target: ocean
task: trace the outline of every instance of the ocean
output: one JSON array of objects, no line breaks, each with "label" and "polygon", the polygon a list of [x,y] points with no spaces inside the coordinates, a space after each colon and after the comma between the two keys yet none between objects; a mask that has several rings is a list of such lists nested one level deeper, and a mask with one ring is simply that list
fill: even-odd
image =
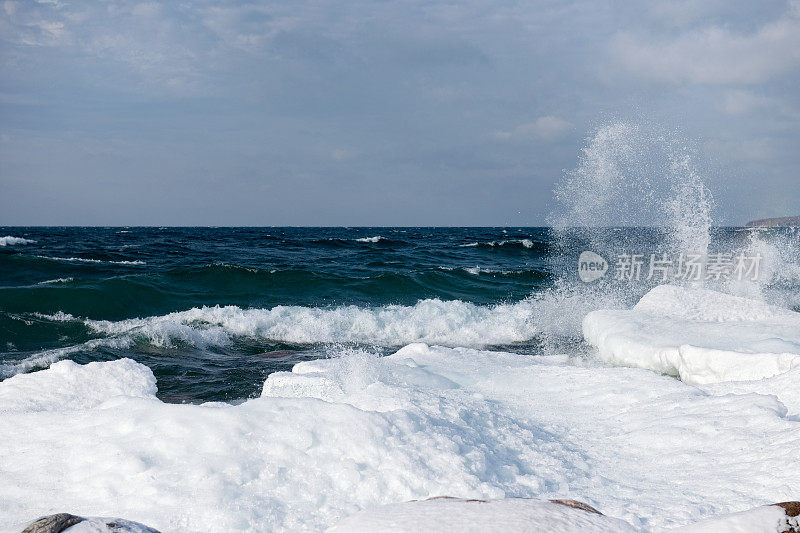
[{"label": "ocean", "polygon": [[[553,297],[565,281],[573,283],[572,292],[597,293],[577,283],[579,253],[592,244],[580,235],[567,235],[543,228],[0,228],[0,234],[23,240],[0,248],[0,376],[39,370],[65,357],[82,364],[128,357],[151,368],[158,380],[160,398],[170,402],[235,401],[257,396],[270,372],[288,370],[297,362],[334,356],[346,346],[387,354],[411,342],[503,350],[532,355],[557,352],[586,353],[579,319],[593,308],[573,309],[574,299]],[[609,229],[602,247],[609,257],[628,249],[647,256],[658,251],[660,232],[650,229]],[[604,279],[606,295],[593,305],[632,305],[660,279],[648,282],[643,277],[635,283]],[[726,249],[744,244],[749,233],[741,228],[716,228],[714,242]],[[787,239],[793,230],[771,230]],[[787,295],[798,289],[792,285],[782,287]]]},{"label": "ocean", "polygon": [[[35,371],[64,356],[81,363],[129,357],[152,368],[159,382],[159,396],[168,401],[241,400],[258,394],[268,373],[289,369],[298,361],[333,356],[344,344],[384,352],[418,340],[435,340],[447,345],[498,346],[513,344],[525,352],[535,351],[537,341],[533,325],[528,329],[504,333],[467,332],[469,339],[459,340],[457,328],[469,328],[470,314],[485,313],[499,304],[514,304],[553,283],[548,263],[548,230],[535,228],[0,228],[0,233],[33,242],[0,247],[0,371],[5,378],[20,370]],[[427,320],[443,320],[435,330]],[[448,332],[447,320],[457,329]]]}]

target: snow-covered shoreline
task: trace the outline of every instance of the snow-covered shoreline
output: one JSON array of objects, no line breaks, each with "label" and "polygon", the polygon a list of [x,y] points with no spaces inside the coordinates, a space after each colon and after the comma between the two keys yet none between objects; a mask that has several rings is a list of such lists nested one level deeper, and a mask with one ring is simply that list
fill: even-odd
[{"label": "snow-covered shoreline", "polygon": [[791,499],[800,492],[800,481],[791,474],[799,463],[800,425],[774,395],[749,393],[718,395],[642,369],[566,365],[565,359],[414,345],[384,359],[361,353],[296,365],[294,372],[270,375],[262,397],[237,404],[167,405],[155,398],[150,370],[130,360],[80,365],[64,360],[45,370],[0,382],[0,403],[7,435],[0,451],[0,514],[17,523],[64,509],[87,516],[123,516],[165,531],[229,530],[322,530],[359,511],[385,504],[445,495],[469,498],[577,498],[643,530],[684,525],[712,516]]},{"label": "snow-covered shoreline", "polygon": [[[700,379],[690,358],[675,368],[685,382],[635,365],[667,373],[671,346],[694,334],[698,351],[722,348],[713,343],[732,342],[757,364],[752,347],[767,342],[791,349],[794,313],[710,292],[694,293],[670,287],[653,290],[632,311],[597,311],[586,318],[587,341],[600,345],[600,358],[626,366],[563,355],[540,356],[413,343],[386,357],[344,348],[338,357],[298,363],[292,371],[269,374],[260,397],[235,405],[213,402],[200,405],[167,404],[156,398],[157,384],[150,368],[128,359],[80,365],[65,359],[46,369],[0,381],[0,408],[5,432],[0,454],[0,514],[10,523],[23,523],[49,513],[68,511],[85,516],[120,516],[166,531],[255,531],[324,530],[361,511],[439,496],[503,501],[510,499],[578,499],[641,532],[683,526],[716,516],[798,498],[800,479],[791,473],[800,470],[800,405],[794,393],[800,380],[800,367],[762,379],[724,382],[722,378],[762,375],[756,366],[723,367],[712,379]],[[640,353],[640,360],[622,360],[618,354]],[[595,335],[601,326],[609,328],[606,337]],[[636,350],[618,351],[636,341]]]}]

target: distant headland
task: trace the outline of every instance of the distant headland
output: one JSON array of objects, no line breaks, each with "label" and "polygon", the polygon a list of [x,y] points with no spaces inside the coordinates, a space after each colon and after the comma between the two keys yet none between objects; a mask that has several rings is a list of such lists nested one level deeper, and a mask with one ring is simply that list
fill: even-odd
[{"label": "distant headland", "polygon": [[751,221],[746,224],[747,227],[800,227],[800,216],[792,216],[790,217],[768,218]]}]

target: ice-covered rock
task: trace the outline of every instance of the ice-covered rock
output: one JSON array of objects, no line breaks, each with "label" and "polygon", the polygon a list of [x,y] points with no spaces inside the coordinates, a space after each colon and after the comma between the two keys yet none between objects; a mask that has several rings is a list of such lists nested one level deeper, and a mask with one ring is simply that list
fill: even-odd
[{"label": "ice-covered rock", "polygon": [[491,500],[446,498],[438,498],[426,500],[386,505],[350,516],[328,530],[328,533],[370,533],[378,531],[392,533],[435,531],[442,533],[500,531],[507,533],[554,531],[569,533],[573,532],[620,533],[638,531],[629,523],[572,505],[555,502],[530,499],[512,498]]},{"label": "ice-covered rock", "polygon": [[74,525],[84,520],[82,517],[77,516],[66,513],[58,513],[39,518],[24,528],[21,533],[60,533]]},{"label": "ice-covered rock", "polygon": [[13,528],[4,530],[9,533],[16,533],[21,530],[21,533],[160,533],[156,530],[137,522],[116,518],[82,517],[66,513],[58,513],[42,517],[21,528]]},{"label": "ice-covered rock", "polygon": [[663,531],[663,533],[716,533],[720,532],[733,533],[800,533],[800,502],[794,501],[763,506],[740,512],[717,516],[682,527]]},{"label": "ice-covered rock", "polygon": [[597,348],[600,359],[613,364],[639,367],[678,376],[687,383],[700,384],[768,378],[800,367],[800,314],[761,302],[705,289],[691,289],[663,284],[651,290],[631,310],[600,310],[588,313],[583,322],[583,331],[586,341]]}]

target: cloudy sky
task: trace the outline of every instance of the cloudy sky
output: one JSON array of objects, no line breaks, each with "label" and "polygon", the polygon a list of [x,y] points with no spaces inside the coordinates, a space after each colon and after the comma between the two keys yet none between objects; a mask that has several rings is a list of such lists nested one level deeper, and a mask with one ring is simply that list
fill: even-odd
[{"label": "cloudy sky", "polygon": [[800,1],[701,0],[624,2],[608,1],[393,1],[213,0],[146,2],[110,0],[0,0],[0,225],[541,225],[553,207],[553,189],[565,171],[575,167],[589,135],[612,121],[645,122],[691,143],[717,203],[717,221],[734,225],[758,217],[800,214]]}]

